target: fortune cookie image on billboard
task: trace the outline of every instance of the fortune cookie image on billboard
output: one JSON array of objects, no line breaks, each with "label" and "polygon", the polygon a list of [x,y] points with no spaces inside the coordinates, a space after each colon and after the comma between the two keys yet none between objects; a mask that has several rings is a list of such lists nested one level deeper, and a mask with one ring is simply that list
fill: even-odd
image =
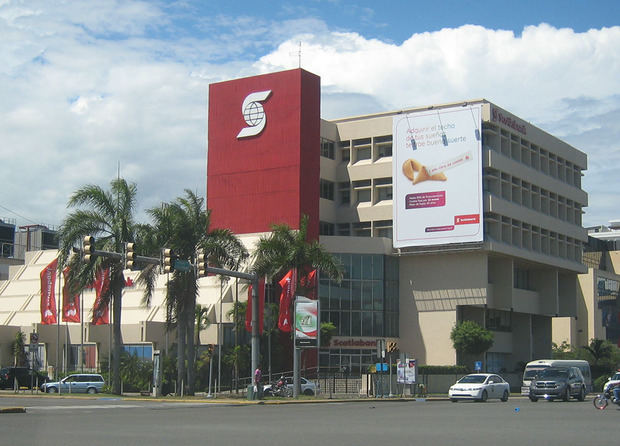
[{"label": "fortune cookie image on billboard", "polygon": [[478,242],[483,240],[482,221],[481,108],[480,104],[419,111],[395,116],[393,120],[393,142],[394,146],[393,167],[394,204],[393,208],[394,232],[393,243],[396,248],[454,243]]}]

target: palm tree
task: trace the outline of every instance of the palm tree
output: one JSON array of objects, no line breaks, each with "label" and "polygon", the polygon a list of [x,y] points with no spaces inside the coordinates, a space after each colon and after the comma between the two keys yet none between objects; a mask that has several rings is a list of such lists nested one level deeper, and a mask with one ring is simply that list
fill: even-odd
[{"label": "palm tree", "polygon": [[[155,240],[161,246],[173,249],[176,256],[196,265],[198,252],[203,252],[209,260],[209,265],[236,270],[248,256],[248,252],[236,236],[226,229],[217,229],[210,231],[210,211],[204,209],[204,199],[189,190],[185,190],[185,195],[162,207],[150,209],[148,212],[154,220],[154,225],[149,229],[144,227],[142,232],[144,240]],[[193,394],[195,377],[194,363],[195,347],[194,340],[196,299],[198,292],[198,273],[193,267],[187,271],[174,270],[167,283],[166,304],[169,327],[176,326],[177,334],[177,373],[178,383],[187,382],[189,395]],[[154,273],[143,275],[146,282],[145,303],[149,302],[152,295],[154,280]]]},{"label": "palm tree", "polygon": [[123,272],[124,266],[121,258],[99,257],[88,263],[82,262],[80,256],[72,255],[74,248],[79,246],[85,236],[90,235],[96,238],[96,249],[119,253],[123,252],[124,242],[133,241],[135,227],[133,219],[137,190],[135,184],[128,184],[123,178],[117,178],[110,183],[110,190],[107,191],[95,185],[87,185],[77,190],[69,199],[68,206],[79,208],[67,216],[59,229],[60,251],[60,269],[69,263],[70,267],[68,281],[72,289],[77,293],[94,281],[95,273],[99,268],[110,268],[110,285],[108,291],[102,296],[101,305],[112,304],[113,322],[112,389],[114,393],[120,394],[120,361],[122,345],[121,328],[122,293],[125,283]]},{"label": "palm tree", "polygon": [[[317,269],[323,274],[337,281],[342,280],[343,272],[340,262],[316,240],[312,241],[307,241],[308,221],[308,215],[302,215],[299,230],[294,230],[285,224],[272,224],[272,231],[268,236],[259,238],[253,260],[253,269],[259,277],[265,276],[271,278],[274,284],[290,270],[294,269],[298,271],[295,287],[296,295],[307,295],[310,291],[303,280],[304,274],[313,269]],[[299,393],[299,380],[296,379],[296,390],[295,395]]]},{"label": "palm tree", "polygon": [[[290,269],[296,269],[301,272],[310,269],[317,269],[328,277],[338,281],[342,280],[343,272],[340,262],[317,241],[307,241],[308,215],[302,215],[299,230],[294,230],[285,224],[272,224],[272,232],[267,236],[259,239],[253,258],[253,269],[260,277],[265,276],[278,280],[286,274]],[[302,286],[302,275],[298,274],[296,286],[297,293],[303,295],[309,291]]]}]

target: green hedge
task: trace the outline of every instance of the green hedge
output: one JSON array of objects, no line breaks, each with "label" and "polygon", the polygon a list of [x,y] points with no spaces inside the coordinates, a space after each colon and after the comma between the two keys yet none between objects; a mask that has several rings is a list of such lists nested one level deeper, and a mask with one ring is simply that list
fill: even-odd
[{"label": "green hedge", "polygon": [[469,373],[468,367],[461,365],[442,366],[430,365],[420,365],[418,368],[418,375],[446,375],[461,374],[465,374]]}]

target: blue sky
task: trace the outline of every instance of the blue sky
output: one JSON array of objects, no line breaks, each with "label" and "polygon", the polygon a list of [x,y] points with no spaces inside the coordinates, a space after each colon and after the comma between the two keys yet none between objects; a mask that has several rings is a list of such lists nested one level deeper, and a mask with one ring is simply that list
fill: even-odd
[{"label": "blue sky", "polygon": [[92,182],[106,187],[120,167],[122,176],[138,185],[140,212],[181,195],[186,188],[205,194],[208,85],[213,82],[297,67],[300,41],[303,68],[322,76],[322,116],[326,119],[442,102],[486,98],[588,153],[588,167],[583,184],[590,197],[583,224],[598,225],[619,217],[620,179],[615,170],[620,161],[620,1],[443,1],[439,2],[322,0],[251,2],[244,1],[28,0],[0,0],[0,172],[1,179],[0,217],[14,219],[19,224],[59,225],[66,214],[67,199],[80,186]]}]

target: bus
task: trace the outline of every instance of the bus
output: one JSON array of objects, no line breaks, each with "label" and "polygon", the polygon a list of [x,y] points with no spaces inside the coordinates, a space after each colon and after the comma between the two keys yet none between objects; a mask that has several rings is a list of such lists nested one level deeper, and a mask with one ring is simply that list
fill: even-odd
[{"label": "bus", "polygon": [[584,378],[586,385],[586,389],[588,393],[592,392],[592,382],[590,366],[587,360],[566,360],[544,359],[528,362],[524,370],[521,391],[521,395],[528,396],[530,383],[531,381],[540,370],[550,367],[575,367],[579,368]]}]

